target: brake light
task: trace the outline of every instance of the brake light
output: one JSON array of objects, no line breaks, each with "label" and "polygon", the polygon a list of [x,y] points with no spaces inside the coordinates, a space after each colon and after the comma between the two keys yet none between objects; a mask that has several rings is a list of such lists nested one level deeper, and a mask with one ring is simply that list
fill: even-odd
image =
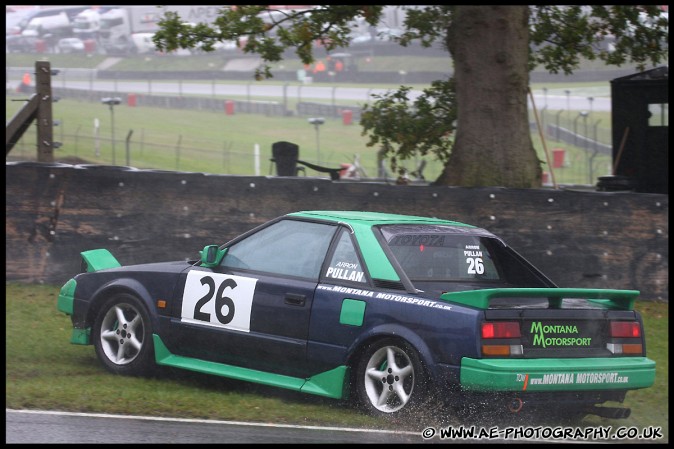
[{"label": "brake light", "polygon": [[481,334],[483,339],[504,338],[517,338],[521,337],[519,322],[486,322],[482,324]]},{"label": "brake light", "polygon": [[610,336],[620,338],[636,338],[641,337],[641,327],[638,322],[612,321],[610,324]]}]

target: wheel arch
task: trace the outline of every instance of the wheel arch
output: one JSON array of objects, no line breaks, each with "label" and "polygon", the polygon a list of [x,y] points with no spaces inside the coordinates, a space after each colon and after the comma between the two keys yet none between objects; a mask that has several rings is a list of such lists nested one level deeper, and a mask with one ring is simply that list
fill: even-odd
[{"label": "wheel arch", "polygon": [[408,345],[415,350],[427,375],[431,377],[431,380],[435,379],[434,360],[430,349],[423,339],[414,331],[404,326],[387,324],[375,327],[368,332],[361,335],[361,337],[354,342],[348,352],[346,363],[350,367],[351,379],[355,374],[355,366],[369,345],[377,341],[387,339],[393,339],[399,341]]},{"label": "wheel arch", "polygon": [[147,310],[151,323],[153,329],[159,329],[159,322],[156,307],[148,290],[137,280],[128,278],[120,278],[107,283],[100,287],[92,296],[91,304],[87,313],[86,320],[87,326],[92,326],[101,307],[107,300],[116,295],[124,293],[132,295],[141,301]]}]

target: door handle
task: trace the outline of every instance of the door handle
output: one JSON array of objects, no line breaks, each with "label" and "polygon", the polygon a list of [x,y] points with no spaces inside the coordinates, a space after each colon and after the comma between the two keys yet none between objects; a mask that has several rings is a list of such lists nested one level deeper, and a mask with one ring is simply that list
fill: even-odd
[{"label": "door handle", "polygon": [[287,293],[284,301],[286,304],[298,306],[305,306],[306,296],[304,295],[290,293]]}]

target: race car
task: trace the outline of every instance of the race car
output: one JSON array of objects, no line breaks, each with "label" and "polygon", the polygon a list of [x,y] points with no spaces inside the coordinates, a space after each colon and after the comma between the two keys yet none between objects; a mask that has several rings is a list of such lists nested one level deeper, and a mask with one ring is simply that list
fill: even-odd
[{"label": "race car", "polygon": [[72,344],[93,345],[102,364],[114,374],[141,375],[169,366],[338,399],[350,399],[372,415],[396,416],[424,406],[430,398],[441,398],[449,403],[486,397],[493,406],[514,412],[554,404],[554,409],[581,416],[591,413],[610,418],[629,417],[629,408],[600,406],[608,401],[623,401],[628,391],[652,386],[655,376],[655,362],[647,358],[642,319],[633,306],[640,292],[631,290],[560,288],[497,236],[482,228],[444,219],[359,211],[301,211],[278,217],[222,245],[206,245],[195,260],[123,266],[105,249],[82,251],[82,271],[62,286],[56,308],[72,318]]}]

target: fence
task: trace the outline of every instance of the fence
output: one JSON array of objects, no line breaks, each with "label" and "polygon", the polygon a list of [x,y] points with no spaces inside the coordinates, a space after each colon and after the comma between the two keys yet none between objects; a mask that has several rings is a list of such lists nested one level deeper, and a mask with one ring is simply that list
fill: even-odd
[{"label": "fence", "polygon": [[[181,153],[189,153],[193,156],[209,160],[209,168],[218,167],[217,173],[238,174],[231,169],[232,160],[247,168],[243,173],[253,173],[254,157],[250,148],[234,148],[232,142],[207,142],[199,146],[182,144],[182,136],[176,136],[176,143],[172,145],[159,145],[150,143],[151,139],[142,137],[143,130],[137,130],[129,148],[122,134],[115,140],[100,136],[96,137],[83,135],[78,131],[66,135],[61,128],[55,130],[55,136],[60,132],[60,140],[75,145],[74,152],[78,156],[80,145],[84,148],[99,148],[102,142],[116,148],[121,148],[119,158],[115,151],[101,159],[115,164],[124,161],[128,165],[157,168],[155,162],[146,158],[143,151],[146,146],[152,145],[163,153],[173,155],[175,162],[170,164],[172,169],[181,170]],[[126,93],[122,94],[123,100],[130,105],[179,109],[201,110],[228,113],[229,109],[241,113],[261,114],[268,116],[318,116],[347,119],[357,123],[361,117],[362,109],[360,105],[336,105],[335,94],[337,87],[333,87],[331,102],[297,101],[295,109],[290,109],[286,95],[280,101],[228,100],[214,96],[186,96]],[[594,166],[596,156],[612,157],[611,128],[601,127],[591,114],[572,116],[570,111],[548,111],[544,107],[540,112],[541,125],[546,133],[546,138],[583,149],[587,154],[583,163],[588,165],[587,184],[594,184],[594,174],[604,175],[605,169]],[[64,80],[76,78],[87,81],[93,86],[97,74],[95,70],[68,69],[66,73],[60,73],[52,81],[54,95],[58,97],[95,102],[104,97],[120,96],[120,91],[59,87],[66,84]],[[29,134],[22,140],[12,155],[21,159],[32,159],[32,155],[26,149],[25,141],[35,141]],[[537,134],[537,125],[533,117],[530,123],[532,133]],[[368,173],[378,173],[378,167],[364,167]],[[302,96],[300,87],[297,96]]]}]

